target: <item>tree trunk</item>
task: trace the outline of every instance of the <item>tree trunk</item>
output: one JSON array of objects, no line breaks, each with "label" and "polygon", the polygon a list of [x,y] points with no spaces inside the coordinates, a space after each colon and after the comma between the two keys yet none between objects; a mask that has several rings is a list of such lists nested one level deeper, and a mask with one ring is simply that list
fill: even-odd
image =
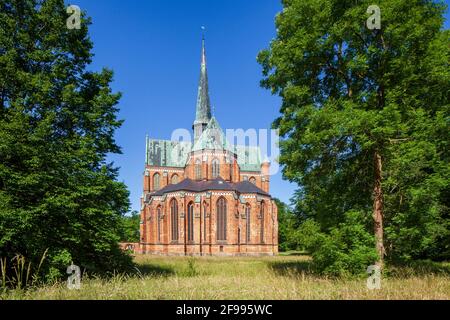
[{"label": "tree trunk", "polygon": [[376,248],[378,253],[379,259],[377,263],[382,269],[385,251],[383,241],[383,203],[382,180],[382,158],[379,152],[375,151],[374,157],[375,165],[375,171],[374,196],[373,212],[374,226],[374,232],[376,239]]}]

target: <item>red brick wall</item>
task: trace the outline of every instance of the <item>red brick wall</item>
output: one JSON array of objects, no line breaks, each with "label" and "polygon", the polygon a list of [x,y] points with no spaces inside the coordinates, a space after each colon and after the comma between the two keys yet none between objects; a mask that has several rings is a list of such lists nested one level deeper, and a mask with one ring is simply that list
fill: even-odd
[{"label": "red brick wall", "polygon": [[[173,195],[167,195],[165,201],[155,199],[148,205],[141,199],[142,206],[140,231],[141,235],[140,251],[147,253],[178,255],[190,254],[219,255],[245,255],[278,254],[278,220],[276,204],[268,197],[260,197],[255,194],[244,195],[246,204],[242,204],[234,195],[229,192],[214,191],[211,195],[201,194],[201,203],[196,203],[195,194],[187,193],[183,196],[178,192]],[[187,178],[195,180],[195,161],[199,158],[202,162],[202,178],[208,180],[212,178],[212,161],[218,158],[220,165],[220,176],[225,180],[233,182],[243,181],[245,176],[256,178],[256,186],[269,193],[269,184],[268,165],[263,164],[260,172],[241,172],[237,160],[231,156],[228,163],[223,152],[206,152],[208,156],[204,157],[202,153],[192,154],[184,169],[176,168],[147,166],[144,174],[143,193],[154,192],[153,178],[156,172],[160,174],[160,189],[171,183],[173,175],[178,175],[178,183]],[[220,197],[224,197],[227,202],[227,241],[217,241],[217,202]],[[171,225],[170,202],[174,197],[178,204],[178,222],[179,240],[175,243],[171,241]],[[186,239],[187,207],[190,202],[194,202],[194,241],[190,244]],[[247,204],[251,206],[251,232],[250,242],[247,243],[245,208]],[[264,205],[264,241],[261,242],[260,233],[262,225],[260,214],[262,205]],[[157,235],[158,227],[157,207],[161,207],[162,214],[160,240]],[[207,209],[207,217],[205,220],[202,207],[205,202]],[[206,240],[204,233],[206,225]]]},{"label": "red brick wall", "polygon": [[[190,194],[173,196],[168,196],[165,201],[153,201],[151,205],[147,206],[144,211],[146,219],[145,223],[142,227],[144,234],[144,238],[142,248],[146,253],[189,254],[274,254],[278,253],[277,232],[277,214],[276,207],[270,199],[266,198],[261,202],[254,197],[244,199],[251,207],[251,240],[247,244],[245,208],[247,204],[243,204],[231,194],[219,191],[212,194],[209,198],[204,194],[201,198],[201,203],[195,203],[195,196]],[[217,202],[222,196],[227,202],[227,241],[217,241]],[[170,203],[172,199],[176,199],[178,206],[178,220],[179,240],[175,243],[171,241],[171,224]],[[191,244],[187,240],[187,207],[191,201],[194,205],[193,230],[194,240]],[[160,221],[161,229],[160,242],[158,242],[157,231],[157,209],[160,205],[164,218]],[[261,242],[260,233],[262,220],[260,214],[262,205],[264,205],[264,242]],[[204,217],[201,204],[206,204],[207,218]],[[206,241],[204,232],[206,224]],[[240,238],[238,233],[240,229]]]}]

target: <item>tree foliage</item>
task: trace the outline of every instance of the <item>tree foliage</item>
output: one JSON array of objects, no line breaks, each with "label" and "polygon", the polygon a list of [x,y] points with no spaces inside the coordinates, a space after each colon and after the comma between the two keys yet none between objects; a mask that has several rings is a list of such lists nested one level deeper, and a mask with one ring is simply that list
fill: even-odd
[{"label": "tree foliage", "polygon": [[[381,30],[369,30],[365,24],[369,15],[365,12],[374,1],[308,0],[283,0],[283,10],[276,18],[277,36],[268,49],[261,52],[258,58],[263,67],[264,79],[261,84],[282,98],[281,115],[274,123],[283,138],[280,144],[284,177],[300,186],[295,197],[295,209],[301,220],[313,219],[319,223],[321,232],[333,237],[333,230],[345,221],[350,212],[361,212],[369,217],[378,212],[384,220],[384,245],[389,259],[449,258],[449,226],[449,140],[448,131],[450,84],[450,61],[449,30],[443,30],[444,3],[427,0],[381,0],[376,2],[381,10]],[[373,221],[366,227],[368,231],[375,226]]]},{"label": "tree foliage", "polygon": [[296,229],[298,226],[298,220],[289,207],[283,202],[275,198],[274,201],[277,206],[278,210],[278,236],[279,250],[283,252],[294,250],[300,250],[300,248],[295,235],[296,233]]},{"label": "tree foliage", "polygon": [[139,212],[135,211],[133,211],[130,216],[126,216],[122,217],[122,227],[120,235],[120,241],[123,242],[134,242],[136,243],[140,241],[140,229],[139,231],[140,221],[141,221]]},{"label": "tree foliage", "polygon": [[56,275],[72,261],[86,270],[102,272],[122,268],[130,263],[130,259],[119,250],[118,245],[121,217],[129,208],[128,192],[124,184],[116,181],[119,170],[105,160],[108,153],[119,153],[120,149],[114,141],[114,132],[122,123],[117,117],[120,94],[111,92],[112,71],[105,69],[100,72],[92,72],[87,70],[92,58],[92,44],[88,36],[89,19],[82,17],[81,29],[69,30],[66,26],[67,13],[63,0],[0,0],[0,256],[10,258],[18,252],[37,264],[44,251],[48,248],[47,270]]},{"label": "tree foliage", "polygon": [[313,268],[319,273],[332,276],[342,276],[361,275],[366,274],[367,267],[375,263],[378,258],[373,235],[367,229],[367,216],[363,213],[355,211],[350,211],[345,214],[344,220],[327,232],[322,232],[319,224],[311,219],[306,220],[300,227],[298,231],[299,242],[303,244],[312,254],[313,262]]}]

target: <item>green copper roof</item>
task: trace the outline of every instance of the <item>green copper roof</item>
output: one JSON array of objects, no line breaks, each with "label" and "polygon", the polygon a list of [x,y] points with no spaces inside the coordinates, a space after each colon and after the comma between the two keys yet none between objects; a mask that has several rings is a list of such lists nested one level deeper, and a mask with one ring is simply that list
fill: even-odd
[{"label": "green copper roof", "polygon": [[207,149],[210,150],[227,150],[234,153],[234,148],[229,144],[223,131],[217,121],[215,117],[212,117],[208,124],[206,128],[201,135],[194,145],[192,151],[198,151]]},{"label": "green copper roof", "polygon": [[[237,160],[240,167],[241,171],[254,172],[260,172],[261,168],[261,155],[259,147],[247,146],[231,146],[226,140],[220,127],[218,133],[219,139],[213,140],[208,139],[211,135],[214,129],[206,130],[194,146],[189,142],[178,142],[163,140],[159,140],[147,139],[147,147],[146,164],[153,166],[184,168],[190,151],[198,151],[206,149],[211,150],[227,150],[237,155]],[[216,122],[213,117],[212,121]],[[226,141],[224,143],[219,141]]]},{"label": "green copper roof", "polygon": [[237,156],[237,160],[241,171],[260,172],[261,168],[261,155],[260,148],[256,146],[234,146],[234,152]]},{"label": "green copper roof", "polygon": [[163,166],[171,167],[184,168],[186,163],[189,152],[191,151],[192,145],[190,142],[181,142],[161,140],[157,140],[147,139],[147,165],[158,166]]},{"label": "green copper roof", "polygon": [[209,93],[206,60],[205,41],[203,37],[202,42],[202,46],[201,67],[200,78],[199,82],[197,103],[196,110],[196,117],[194,125],[200,123],[208,123],[211,118],[211,109]]}]

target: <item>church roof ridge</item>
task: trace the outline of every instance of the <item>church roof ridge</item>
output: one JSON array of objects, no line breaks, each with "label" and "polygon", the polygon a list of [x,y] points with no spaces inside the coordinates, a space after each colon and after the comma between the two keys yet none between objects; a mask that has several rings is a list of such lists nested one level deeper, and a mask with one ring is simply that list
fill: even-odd
[{"label": "church roof ridge", "polygon": [[181,191],[190,192],[195,192],[218,191],[216,190],[225,191],[233,191],[239,193],[251,193],[258,194],[266,196],[270,196],[269,194],[250,182],[244,181],[233,183],[226,181],[223,178],[219,177],[213,180],[203,181],[198,181],[187,178],[177,184],[170,184],[159,190],[154,192],[149,196],[162,196],[168,193]]}]

